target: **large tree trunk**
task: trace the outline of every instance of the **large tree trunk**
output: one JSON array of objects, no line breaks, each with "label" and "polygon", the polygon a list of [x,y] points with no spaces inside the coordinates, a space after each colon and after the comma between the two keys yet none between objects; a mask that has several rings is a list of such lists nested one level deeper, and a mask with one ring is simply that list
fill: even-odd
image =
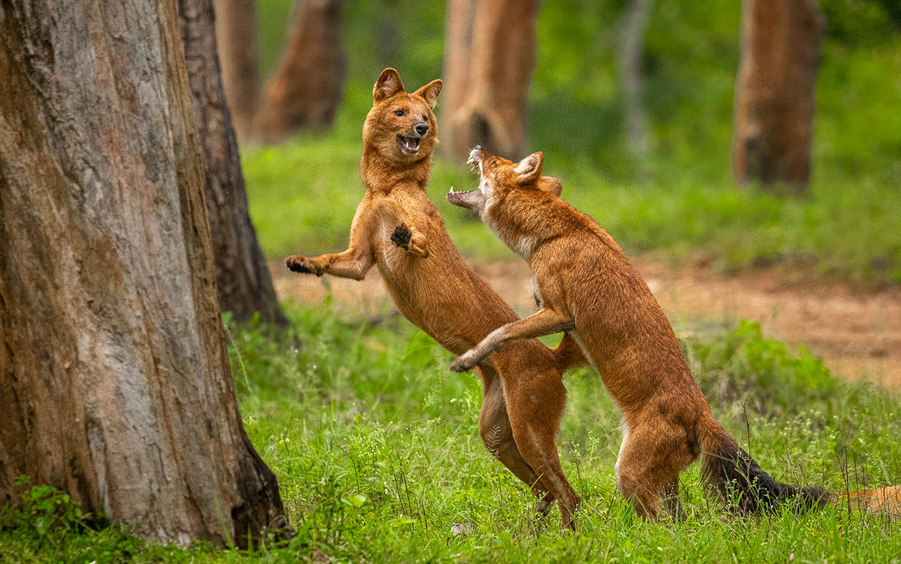
[{"label": "large tree trunk", "polygon": [[275,70],[266,85],[263,101],[255,122],[256,132],[266,143],[278,143],[299,130],[331,123],[336,113],[344,83],[345,59],[341,46],[341,28],[344,5],[344,0],[298,0],[294,23]]},{"label": "large tree trunk", "polygon": [[[490,152],[510,158],[519,158],[526,150],[526,124],[525,116],[528,87],[535,60],[536,43],[535,28],[539,2],[535,0],[512,0],[480,1],[451,0],[448,12],[448,34],[445,79],[451,91],[446,93],[442,111],[443,152],[453,159],[464,159],[474,145],[481,145]],[[471,40],[466,41],[471,29]]]},{"label": "large tree trunk", "polygon": [[741,60],[736,89],[734,156],[734,171],[738,182],[754,181],[767,185],[779,182],[796,191],[803,191],[809,179],[815,80],[820,58],[820,42],[824,29],[824,18],[815,0],[743,0]]},{"label": "large tree trunk", "polygon": [[247,321],[258,311],[263,321],[287,325],[288,321],[279,305],[265,258],[260,247],[248,212],[247,199],[239,154],[220,77],[212,0],[179,0],[186,63],[194,104],[198,137],[202,147],[206,182],[206,199],[209,216],[220,306],[223,311],[232,312],[237,321]]},{"label": "large tree trunk", "polygon": [[228,536],[240,545],[267,525],[285,521],[276,480],[248,440],[239,415],[223,337],[203,188],[204,180],[175,0],[3,0],[0,21],[0,410],[0,501],[15,499],[14,481],[20,474],[64,490],[91,512],[103,512],[115,521],[131,524],[138,535],[166,542],[205,539],[224,546]]},{"label": "large tree trunk", "polygon": [[260,83],[258,28],[256,9],[256,0],[215,0],[215,34],[218,40],[223,87],[237,138],[242,142],[251,138],[254,117],[258,103]]}]

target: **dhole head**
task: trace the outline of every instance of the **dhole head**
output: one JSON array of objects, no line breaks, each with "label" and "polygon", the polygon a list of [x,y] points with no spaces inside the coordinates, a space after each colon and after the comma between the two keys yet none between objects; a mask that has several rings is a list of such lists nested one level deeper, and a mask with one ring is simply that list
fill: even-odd
[{"label": "dhole head", "polygon": [[483,215],[493,204],[512,192],[517,191],[527,194],[558,197],[562,190],[562,183],[558,178],[542,176],[543,152],[532,153],[517,163],[488,153],[477,146],[471,151],[469,161],[479,174],[480,179],[478,187],[474,190],[466,192],[458,192],[451,189],[447,196],[448,201],[457,206],[473,210]]},{"label": "dhole head", "polygon": [[374,103],[366,118],[363,130],[363,140],[366,147],[374,149],[386,159],[408,163],[419,161],[430,156],[437,143],[437,121],[433,110],[442,87],[442,80],[434,80],[411,94],[407,93],[397,71],[392,68],[386,68],[380,75],[373,88]]}]

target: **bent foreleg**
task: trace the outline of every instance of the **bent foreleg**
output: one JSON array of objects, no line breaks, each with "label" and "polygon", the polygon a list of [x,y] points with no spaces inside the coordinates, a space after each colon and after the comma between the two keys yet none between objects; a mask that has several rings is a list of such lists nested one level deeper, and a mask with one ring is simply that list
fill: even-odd
[{"label": "bent foreleg", "polygon": [[476,346],[454,361],[451,365],[451,371],[462,372],[470,370],[503,344],[512,340],[534,338],[554,333],[571,330],[575,327],[572,319],[551,309],[545,308],[528,317],[505,325],[493,331]]}]

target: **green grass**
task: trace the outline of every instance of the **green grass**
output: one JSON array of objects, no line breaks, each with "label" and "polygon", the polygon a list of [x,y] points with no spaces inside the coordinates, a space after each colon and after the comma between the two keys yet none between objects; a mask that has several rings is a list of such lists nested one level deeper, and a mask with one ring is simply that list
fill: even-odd
[{"label": "green grass", "polygon": [[[901,551],[901,527],[881,518],[833,510],[801,516],[788,512],[750,519],[727,517],[702,493],[697,465],[682,476],[682,496],[689,518],[681,524],[647,524],[636,518],[616,492],[613,468],[621,437],[619,412],[594,373],[583,371],[567,376],[568,404],[558,442],[565,471],[584,500],[577,534],[561,534],[556,508],[543,522],[530,517],[531,495],[484,448],[476,430],[482,389],[474,376],[453,374],[447,368],[451,355],[401,318],[391,317],[377,327],[338,319],[330,303],[288,309],[303,345],[298,351],[289,336],[273,338],[253,329],[233,328],[232,364],[247,431],[256,448],[277,475],[286,509],[298,536],[288,546],[263,548],[250,554],[199,547],[187,550],[146,544],[119,530],[85,526],[69,502],[0,516],[0,562],[290,562],[325,555],[342,562],[455,562],[686,561],[690,562],[779,561],[896,561]],[[873,387],[834,379],[823,364],[806,352],[761,337],[759,325],[743,322],[734,327],[691,326],[694,337],[685,343],[692,368],[723,424],[776,478],[795,483],[822,484],[834,490],[895,483],[901,480],[901,417],[897,400]],[[472,534],[453,535],[453,523],[471,523]]]}]

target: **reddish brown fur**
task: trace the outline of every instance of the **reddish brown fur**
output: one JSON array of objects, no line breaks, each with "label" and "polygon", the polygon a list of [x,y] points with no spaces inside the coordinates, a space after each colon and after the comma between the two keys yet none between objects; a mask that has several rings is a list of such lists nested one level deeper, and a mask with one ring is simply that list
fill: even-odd
[{"label": "reddish brown fur", "polygon": [[[344,252],[316,257],[291,256],[285,261],[290,269],[302,273],[328,274],[360,280],[373,265],[377,265],[388,290],[401,313],[456,355],[466,351],[495,329],[518,318],[508,305],[465,264],[444,228],[443,219],[428,198],[425,189],[431,169],[433,149],[437,143],[436,120],[432,110],[442,85],[439,79],[408,95],[395,69],[385,69],[374,86],[374,104],[364,124],[361,172],[366,190],[351,227],[349,248]],[[548,501],[559,500],[564,525],[569,525],[580,500],[562,472],[554,440],[565,403],[565,390],[561,378],[561,370],[584,361],[578,348],[567,338],[556,354],[536,340],[525,340],[499,351],[478,366],[483,382],[483,402],[479,429],[488,449],[538,495],[549,492],[538,506],[546,509]],[[415,155],[405,154],[398,136],[414,136],[416,123],[430,126]]]},{"label": "reddish brown fur", "polygon": [[830,496],[832,503],[838,507],[843,507],[875,514],[882,514],[897,517],[901,514],[901,486],[889,486],[883,488],[853,492],[849,494],[835,494]]},{"label": "reddish brown fur", "polygon": [[589,217],[559,199],[559,180],[541,176],[543,156],[536,152],[517,164],[475,149],[470,158],[480,170],[480,188],[471,192],[447,194],[452,203],[478,211],[483,219],[510,247],[528,261],[534,273],[543,307],[534,315],[495,330],[476,347],[457,359],[451,367],[457,371],[468,369],[503,344],[567,330],[580,345],[623,412],[625,434],[616,467],[618,485],[640,515],[656,520],[661,496],[672,514],[681,515],[678,499],[679,474],[701,454],[705,454],[703,472],[710,485],[720,494],[738,493],[737,506],[744,512],[758,511],[792,498],[809,507],[821,506],[827,500],[819,488],[796,488],[774,481],[745,453],[715,420],[706,399],[692,377],[671,326],[640,275],[614,240]]}]

